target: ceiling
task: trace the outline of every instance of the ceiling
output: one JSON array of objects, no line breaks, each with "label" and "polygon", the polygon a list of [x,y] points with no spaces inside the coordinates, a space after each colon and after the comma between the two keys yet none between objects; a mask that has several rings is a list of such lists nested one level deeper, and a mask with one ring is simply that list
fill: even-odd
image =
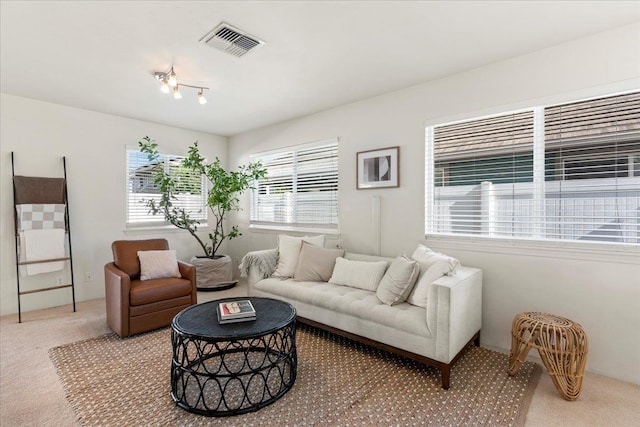
[{"label": "ceiling", "polygon": [[[166,1],[45,1],[0,2],[0,88],[2,92],[75,107],[228,136],[453,74],[631,23],[640,20],[640,2],[525,1],[407,1],[218,1],[214,2]],[[202,43],[198,40],[223,21],[267,42],[239,59]],[[181,101],[161,92],[152,72],[167,70],[173,63],[180,82],[209,87],[205,94],[209,102],[202,106],[196,101],[196,92],[184,89]]]}]

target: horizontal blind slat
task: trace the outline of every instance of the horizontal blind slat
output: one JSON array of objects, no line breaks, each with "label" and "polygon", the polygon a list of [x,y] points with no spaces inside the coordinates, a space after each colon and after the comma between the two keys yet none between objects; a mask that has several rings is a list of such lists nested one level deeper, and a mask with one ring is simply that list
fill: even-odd
[{"label": "horizontal blind slat", "polygon": [[[264,156],[252,155],[252,159],[261,160],[267,171],[267,177],[257,182],[256,189],[252,192],[251,215],[251,223],[255,225],[267,225],[306,226],[328,228],[337,228],[338,216],[338,150],[337,139],[323,145],[314,144],[309,149],[299,145],[294,151],[278,153],[270,153]],[[280,158],[288,161],[269,161]]]},{"label": "horizontal blind slat", "polygon": [[477,150],[502,148],[512,146],[526,146],[533,143],[533,111],[528,111],[520,112],[473,120],[448,125],[434,126],[434,152],[436,156],[447,153],[467,153]]}]

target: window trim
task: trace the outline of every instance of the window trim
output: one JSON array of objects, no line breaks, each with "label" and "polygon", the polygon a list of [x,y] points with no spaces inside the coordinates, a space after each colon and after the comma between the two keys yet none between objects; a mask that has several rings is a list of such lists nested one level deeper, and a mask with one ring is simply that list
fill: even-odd
[{"label": "window trim", "polygon": [[554,258],[559,258],[577,260],[589,260],[597,262],[601,262],[606,259],[620,263],[640,265],[640,247],[636,245],[609,242],[566,240],[567,241],[514,238],[510,238],[502,236],[493,237],[446,234],[433,234],[425,233],[426,242],[432,242],[439,248],[463,251],[490,253],[518,256],[546,257],[549,253]]},{"label": "window trim", "polygon": [[340,235],[341,231],[337,228],[324,228],[318,227],[318,228],[299,226],[300,227],[291,226],[277,225],[255,224],[250,224],[249,229],[252,230],[258,230],[268,232],[275,232],[273,233],[286,232],[298,233],[315,234]]}]

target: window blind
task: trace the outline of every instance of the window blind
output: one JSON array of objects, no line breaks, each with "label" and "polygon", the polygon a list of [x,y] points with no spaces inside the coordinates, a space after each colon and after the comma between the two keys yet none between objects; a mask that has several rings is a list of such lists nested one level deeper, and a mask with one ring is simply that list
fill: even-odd
[{"label": "window blind", "polygon": [[639,203],[640,199],[640,176],[637,172],[637,157],[640,152],[640,93],[630,93],[546,107],[544,112],[546,153],[545,234],[547,238],[566,240],[584,240],[629,243],[640,243]]},{"label": "window blind", "polygon": [[303,145],[292,148],[266,153],[252,155],[252,161],[260,161],[267,170],[267,177],[257,182],[252,192],[251,215],[251,225],[298,227],[307,228],[338,229],[338,143],[337,138]]},{"label": "window blind", "polygon": [[[433,213],[428,223],[430,232],[461,234],[482,234],[494,236],[510,236],[525,235],[530,221],[527,212],[514,209],[512,204],[519,204],[532,198],[533,164],[533,111],[523,111],[435,127],[433,145],[434,158],[433,169],[435,173]],[[494,206],[498,200],[501,206]]]},{"label": "window blind", "polygon": [[185,209],[192,218],[202,221],[206,221],[207,213],[205,208],[207,195],[205,178],[182,166],[183,157],[174,155],[161,154],[159,158],[149,162],[148,155],[137,150],[127,150],[127,196],[126,223],[128,227],[136,227],[169,225],[162,214],[152,215],[145,201],[155,200],[157,205],[161,198],[159,187],[154,181],[158,170],[163,170],[171,175],[174,179],[175,184],[172,203],[174,207]]},{"label": "window blind", "polygon": [[532,109],[427,128],[425,167],[426,204],[425,229],[427,233],[478,235],[492,237],[510,237],[559,240],[580,240],[640,244],[640,93],[636,92]]},{"label": "window blind", "polygon": [[454,158],[459,157],[461,152],[467,152],[477,154],[484,154],[498,151],[503,152],[505,147],[512,151],[518,149],[529,150],[533,141],[533,118],[532,111],[523,111],[447,125],[434,127],[435,142],[435,154],[440,157],[449,156]]}]

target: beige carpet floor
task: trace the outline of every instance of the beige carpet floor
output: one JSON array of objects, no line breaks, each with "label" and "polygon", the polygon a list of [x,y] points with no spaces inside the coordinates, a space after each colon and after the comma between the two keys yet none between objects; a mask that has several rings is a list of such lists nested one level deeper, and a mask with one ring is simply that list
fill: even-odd
[{"label": "beige carpet floor", "polygon": [[[104,299],[79,303],[77,312],[72,314],[70,306],[59,307],[23,313],[23,323],[17,324],[17,315],[1,316],[0,321],[0,426],[74,426],[79,425],[71,405],[66,398],[62,383],[48,354],[50,348],[110,333],[105,323]],[[640,416],[640,386],[589,373],[585,377],[581,396],[574,402],[567,402],[559,396],[547,374],[544,370],[531,402],[525,426],[636,426]],[[246,291],[240,286],[223,293],[199,293],[199,302],[221,297],[243,295]],[[228,425],[236,425],[230,418]]]}]

